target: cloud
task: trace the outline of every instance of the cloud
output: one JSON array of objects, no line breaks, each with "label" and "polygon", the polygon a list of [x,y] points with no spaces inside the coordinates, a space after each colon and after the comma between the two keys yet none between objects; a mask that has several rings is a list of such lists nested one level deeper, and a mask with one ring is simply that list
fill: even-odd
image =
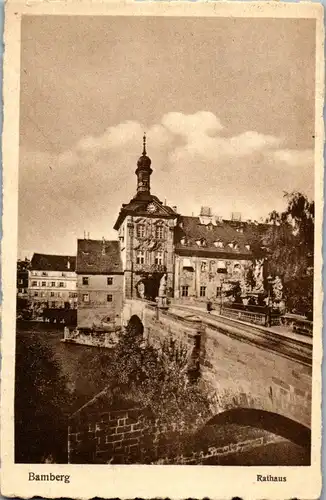
[{"label": "cloud", "polygon": [[[214,212],[228,218],[232,211],[241,212],[244,218],[257,219],[264,217],[273,209],[281,210],[284,204],[283,191],[299,190],[313,197],[313,151],[286,149],[284,141],[277,137],[262,134],[258,131],[247,131],[234,135],[224,128],[216,115],[206,111],[200,111],[191,115],[174,112],[165,114],[159,122],[150,126],[134,121],[128,121],[110,127],[98,136],[90,135],[79,140],[73,148],[59,155],[42,153],[21,149],[20,156],[19,232],[20,246],[31,251],[75,251],[76,237],[82,237],[84,230],[90,231],[91,237],[100,238],[104,235],[109,238],[116,238],[116,233],[112,228],[122,203],[128,202],[136,191],[135,167],[142,150],[142,134],[147,131],[147,151],[152,160],[153,174],[151,180],[152,192],[171,205],[177,205],[180,212],[185,214],[198,213],[201,205],[211,206]],[[69,235],[69,244],[65,235]]]},{"label": "cloud", "polygon": [[172,112],[165,114],[162,118],[162,123],[171,133],[195,140],[196,137],[209,136],[215,134],[223,129],[223,127],[220,121],[213,113],[206,111],[200,111],[191,115],[178,112]]},{"label": "cloud", "polygon": [[301,167],[312,166],[314,163],[314,151],[311,149],[299,150],[287,149],[283,149],[274,152],[275,159],[284,163],[292,167]]}]

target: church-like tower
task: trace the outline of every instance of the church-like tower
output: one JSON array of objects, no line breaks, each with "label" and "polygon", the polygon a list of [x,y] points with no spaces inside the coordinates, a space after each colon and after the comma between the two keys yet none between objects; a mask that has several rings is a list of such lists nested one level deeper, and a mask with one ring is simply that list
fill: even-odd
[{"label": "church-like tower", "polygon": [[137,194],[143,194],[150,195],[150,177],[152,173],[151,164],[151,159],[147,156],[146,147],[146,135],[144,132],[143,141],[143,150],[142,155],[139,159],[137,163],[137,168],[135,172],[137,176]]},{"label": "church-like tower", "polygon": [[150,185],[150,180],[152,172],[151,161],[147,154],[146,147],[146,137],[144,133],[142,154],[137,162],[137,168],[135,172],[137,177],[137,189],[135,195],[128,204],[123,204],[114,227],[119,232],[119,236],[124,275],[124,298],[146,298],[154,301],[157,296],[160,280],[166,275],[168,293],[173,296],[174,254],[174,230],[177,214],[172,208],[165,205],[155,196],[151,194]]}]

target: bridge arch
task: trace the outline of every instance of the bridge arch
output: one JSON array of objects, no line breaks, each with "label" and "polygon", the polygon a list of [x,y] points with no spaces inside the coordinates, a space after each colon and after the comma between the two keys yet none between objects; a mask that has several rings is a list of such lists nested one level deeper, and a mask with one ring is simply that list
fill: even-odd
[{"label": "bridge arch", "polygon": [[127,324],[126,329],[126,334],[133,337],[141,339],[142,337],[143,339],[144,331],[144,326],[142,321],[138,315],[137,314],[133,314],[130,318]]},{"label": "bridge arch", "polygon": [[272,412],[259,409],[247,408],[234,408],[222,412],[215,415],[206,423],[204,427],[219,425],[238,424],[238,425],[258,428],[280,436],[304,448],[310,449],[311,441],[311,430],[306,426],[279,414]]}]

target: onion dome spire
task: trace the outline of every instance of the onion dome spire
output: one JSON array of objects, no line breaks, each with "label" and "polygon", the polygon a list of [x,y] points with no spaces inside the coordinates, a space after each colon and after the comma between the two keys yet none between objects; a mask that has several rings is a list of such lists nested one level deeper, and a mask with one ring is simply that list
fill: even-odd
[{"label": "onion dome spire", "polygon": [[143,139],[143,150],[142,155],[145,156],[147,155],[146,148],[146,132],[144,132]]},{"label": "onion dome spire", "polygon": [[144,131],[143,140],[143,147],[142,156],[138,159],[136,172],[137,178],[137,193],[145,193],[150,194],[150,176],[152,172],[151,165],[151,159],[147,156],[146,145],[146,134]]}]

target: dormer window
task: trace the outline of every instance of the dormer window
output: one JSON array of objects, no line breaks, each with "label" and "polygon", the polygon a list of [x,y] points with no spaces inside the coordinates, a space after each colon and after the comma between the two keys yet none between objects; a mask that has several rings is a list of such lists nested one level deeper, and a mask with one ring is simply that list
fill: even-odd
[{"label": "dormer window", "polygon": [[214,241],[214,246],[218,248],[223,248],[224,246],[224,245],[222,241],[216,240],[218,241]]},{"label": "dormer window", "polygon": [[207,245],[207,243],[205,239],[201,239],[201,246],[206,247]]},{"label": "dormer window", "polygon": [[186,245],[186,238],[184,237],[182,237],[180,241],[181,245]]},{"label": "dormer window", "polygon": [[232,249],[234,248],[234,244],[235,243],[231,242],[227,245]]},{"label": "dormer window", "polygon": [[251,248],[249,244],[246,244],[245,247],[248,251],[250,251],[250,247]]},{"label": "dormer window", "polygon": [[196,239],[196,244],[199,246],[201,246],[201,241],[199,238],[197,241]]}]

